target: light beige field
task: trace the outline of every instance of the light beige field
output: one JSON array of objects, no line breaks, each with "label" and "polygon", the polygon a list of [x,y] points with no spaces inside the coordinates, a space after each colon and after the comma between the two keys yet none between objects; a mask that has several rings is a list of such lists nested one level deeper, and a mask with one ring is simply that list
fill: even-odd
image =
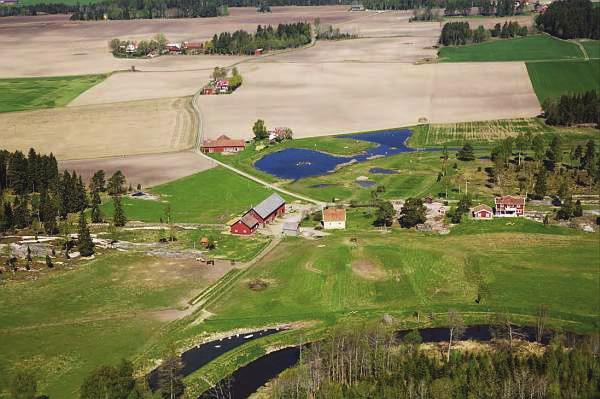
[{"label": "light beige field", "polygon": [[43,153],[53,152],[59,160],[94,158],[102,157],[178,151],[192,147],[195,139],[194,131],[197,121],[191,109],[191,98],[184,98],[151,100],[100,105],[47,109],[21,112],[0,113],[0,126],[2,126],[2,149],[27,151],[31,147]]},{"label": "light beige field", "polygon": [[65,161],[59,161],[59,170],[76,170],[87,182],[97,170],[103,169],[108,176],[118,170],[122,171],[126,177],[128,183],[135,187],[139,184],[144,188],[155,186],[206,170],[214,166],[212,162],[191,151],[160,154],[136,155],[131,156]]},{"label": "light beige field", "polygon": [[184,69],[219,66],[220,61],[209,60],[205,62],[195,57],[162,57],[144,60],[116,59],[108,52],[108,41],[114,38],[137,40],[148,39],[157,33],[162,32],[172,41],[189,41],[208,40],[216,33],[243,29],[253,32],[258,24],[274,25],[285,22],[312,21],[318,16],[324,24],[339,23],[361,16],[350,12],[347,6],[325,6],[323,7],[272,7],[273,13],[257,13],[254,7],[242,8],[230,8],[230,16],[214,18],[136,20],[122,21],[69,21],[67,16],[62,15],[38,17],[0,17],[0,77],[54,76],[101,73],[117,70],[128,69],[133,65],[141,69],[150,68]]},{"label": "light beige field", "polygon": [[247,63],[239,66],[246,83],[231,96],[204,96],[200,98],[205,136],[214,137],[224,133],[239,138],[251,137],[251,124],[258,118],[264,119],[268,126],[287,126],[293,129],[296,137],[317,136],[395,127],[416,124],[421,117],[437,123],[536,116],[540,108],[523,63],[439,64],[420,65],[379,63]]}]

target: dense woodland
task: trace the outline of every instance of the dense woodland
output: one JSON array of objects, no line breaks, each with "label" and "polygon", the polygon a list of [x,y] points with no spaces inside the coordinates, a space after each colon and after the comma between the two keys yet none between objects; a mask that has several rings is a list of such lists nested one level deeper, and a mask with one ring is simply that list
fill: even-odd
[{"label": "dense woodland", "polygon": [[596,91],[592,90],[581,94],[576,94],[564,95],[558,98],[550,98],[545,101],[542,107],[546,118],[546,123],[553,125],[571,126],[577,124],[594,124],[600,128],[600,94]]},{"label": "dense woodland", "polygon": [[275,30],[272,26],[258,26],[255,35],[242,30],[238,30],[233,33],[227,32],[215,34],[207,47],[206,51],[210,53],[223,54],[253,54],[256,49],[262,49],[265,51],[297,47],[310,43],[311,39],[311,27],[309,23],[300,22],[289,24],[279,24]]},{"label": "dense woodland", "polygon": [[564,0],[551,3],[546,11],[538,16],[536,20],[539,29],[544,31],[552,35],[565,39],[583,38],[600,39],[600,8],[594,8],[591,0]]},{"label": "dense woodland", "polygon": [[148,1],[126,0],[108,0],[97,3],[79,6],[76,11],[72,14],[71,19],[76,20],[100,20],[106,18],[113,20],[143,19],[164,18],[181,18],[214,17],[228,14],[227,6],[215,0],[154,0]]},{"label": "dense woodland", "polygon": [[[397,398],[401,399],[432,398],[438,399],[453,398],[596,398],[600,381],[600,362],[591,343],[582,343],[567,349],[558,338],[540,354],[520,353],[507,343],[499,344],[489,351],[454,351],[441,354],[437,349],[427,350],[420,347],[420,336],[416,331],[407,335],[401,342],[394,332],[381,328],[363,328],[334,332],[328,340],[314,344],[304,352],[299,365],[283,373],[273,384],[272,398],[328,398]],[[452,326],[455,338],[459,338],[465,326],[457,325]]]},{"label": "dense woodland", "polygon": [[527,36],[528,30],[526,26],[521,26],[516,22],[510,21],[503,24],[498,23],[491,30],[486,30],[482,25],[475,29],[471,29],[468,22],[449,22],[444,25],[440,36],[439,43],[445,46],[456,45],[463,45],[471,43],[479,43],[487,41],[491,37],[504,39],[513,38],[518,36],[522,37]]}]

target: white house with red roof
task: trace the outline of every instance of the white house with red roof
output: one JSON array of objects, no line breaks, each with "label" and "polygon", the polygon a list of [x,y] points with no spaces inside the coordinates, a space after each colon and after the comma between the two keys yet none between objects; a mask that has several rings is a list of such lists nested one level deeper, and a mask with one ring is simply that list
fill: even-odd
[{"label": "white house with red roof", "polygon": [[213,140],[205,140],[201,147],[201,151],[205,153],[232,153],[239,152],[245,149],[246,142],[242,139],[232,139],[225,135],[220,135],[217,139]]},{"label": "white house with red roof", "polygon": [[523,216],[524,214],[525,199],[522,197],[514,196],[506,195],[508,196],[495,197],[495,206],[494,215],[497,217],[512,217]]}]

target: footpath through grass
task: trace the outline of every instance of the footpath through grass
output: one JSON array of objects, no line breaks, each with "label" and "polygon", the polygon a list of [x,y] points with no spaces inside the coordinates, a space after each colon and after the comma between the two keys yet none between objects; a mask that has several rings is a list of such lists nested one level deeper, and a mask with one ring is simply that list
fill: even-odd
[{"label": "footpath through grass", "polygon": [[533,86],[540,103],[543,103],[547,98],[556,97],[566,94],[580,93],[591,90],[600,90],[600,60],[592,60],[593,61],[561,62],[545,62],[527,63],[528,72]]},{"label": "footpath through grass", "polygon": [[585,49],[587,54],[590,59],[600,59],[600,40],[581,40],[580,43],[582,44]]},{"label": "footpath through grass", "polygon": [[91,75],[37,78],[26,78],[0,79],[0,112],[8,112],[57,107],[66,105],[82,93],[107,78],[108,74],[100,74],[98,75]]},{"label": "footpath through grass", "polygon": [[555,60],[575,60],[584,58],[580,48],[574,43],[561,40],[552,37],[548,35],[537,35],[520,38],[491,40],[483,43],[466,45],[462,46],[442,47],[439,52],[439,57],[442,62],[475,62],[508,61],[532,61]]},{"label": "footpath through grass", "polygon": [[[203,223],[210,224],[225,223],[268,197],[272,191],[250,180],[240,176],[221,167],[217,167],[212,169],[153,188],[151,192],[160,196],[160,200],[151,200],[135,199],[128,197],[123,198],[124,211],[129,220],[158,223],[161,219],[166,222],[165,209],[170,204],[173,221],[177,223]],[[103,211],[108,217],[112,217],[113,211],[113,204],[109,201],[103,205]]]}]

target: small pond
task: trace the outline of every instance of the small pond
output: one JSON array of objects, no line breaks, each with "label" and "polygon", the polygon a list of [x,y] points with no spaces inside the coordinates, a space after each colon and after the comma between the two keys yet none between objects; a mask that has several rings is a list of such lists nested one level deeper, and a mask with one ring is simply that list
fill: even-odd
[{"label": "small pond", "polygon": [[369,188],[377,184],[376,183],[376,182],[368,180],[360,180],[355,182],[362,188]]},{"label": "small pond", "polygon": [[356,155],[350,156],[336,156],[313,150],[293,148],[286,149],[266,155],[255,163],[255,168],[283,179],[297,179],[325,174],[334,171],[337,167],[356,162],[363,162],[374,158],[391,156],[401,153],[416,151],[406,146],[406,142],[413,132],[409,130],[392,129],[390,130],[341,136],[338,138],[347,138],[375,143],[376,146]]},{"label": "small pond", "polygon": [[385,175],[398,174],[398,172],[394,170],[382,168],[374,167],[369,170],[369,173],[374,174],[383,174]]}]

